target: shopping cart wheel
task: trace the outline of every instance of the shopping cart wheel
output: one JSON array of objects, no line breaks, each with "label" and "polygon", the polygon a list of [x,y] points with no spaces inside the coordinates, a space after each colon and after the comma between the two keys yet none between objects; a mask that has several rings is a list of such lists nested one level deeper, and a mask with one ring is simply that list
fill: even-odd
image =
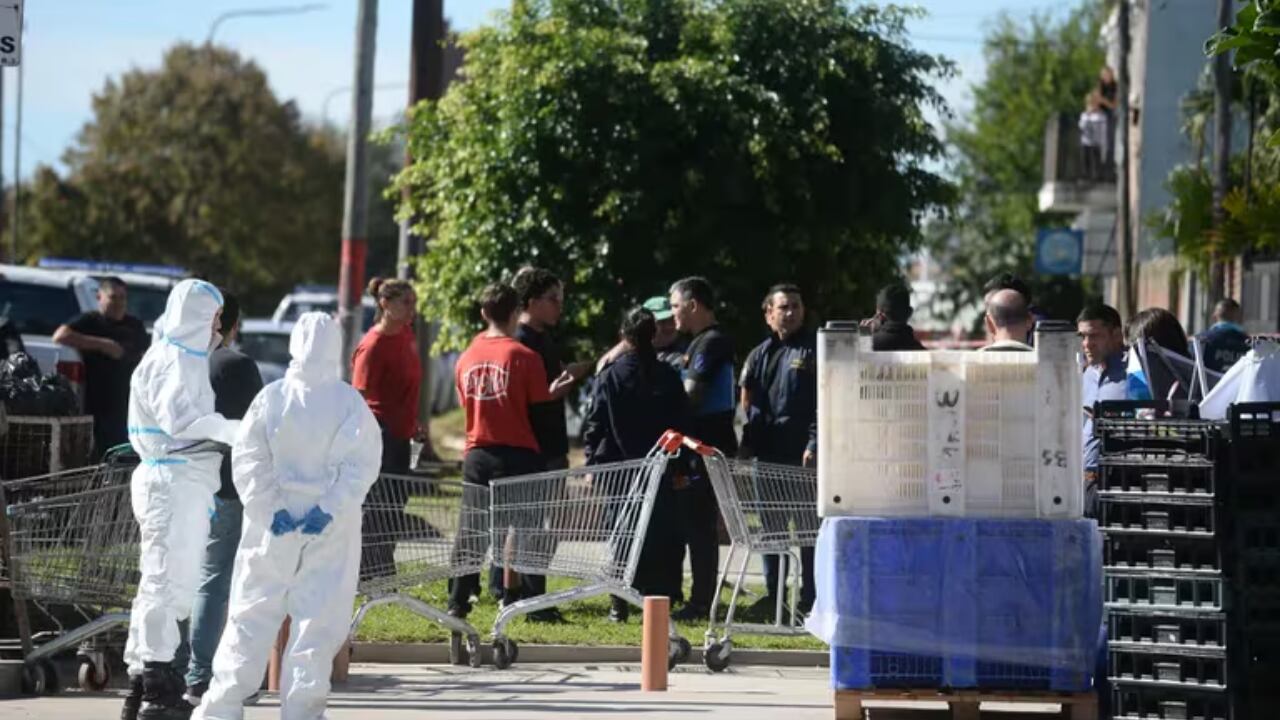
[{"label": "shopping cart wheel", "polygon": [[493,648],[493,657],[494,665],[498,670],[506,669],[515,663],[518,658],[518,647],[516,643],[509,638],[504,637],[494,641]]},{"label": "shopping cart wheel", "polygon": [[480,639],[478,635],[469,635],[466,639],[466,648],[469,658],[469,663],[472,668],[479,668],[482,664],[482,655],[480,647]]},{"label": "shopping cart wheel", "polygon": [[23,667],[21,677],[21,688],[23,693],[27,695],[40,695],[45,694],[47,690],[45,668],[39,663],[26,663]]},{"label": "shopping cart wheel", "polygon": [[730,666],[731,659],[732,644],[727,641],[723,643],[714,643],[706,648],[704,652],[704,663],[706,667],[714,672],[722,672]]},{"label": "shopping cart wheel", "polygon": [[670,638],[669,663],[669,669],[673,669],[677,665],[688,661],[692,651],[690,642],[684,637]]},{"label": "shopping cart wheel", "polygon": [[470,660],[468,651],[461,633],[451,631],[450,635],[449,658],[450,664],[456,666],[463,666],[468,665]]},{"label": "shopping cart wheel", "polygon": [[89,692],[99,692],[105,689],[109,684],[111,675],[108,663],[96,664],[92,659],[86,657],[81,659],[78,672],[78,682],[80,689]]}]

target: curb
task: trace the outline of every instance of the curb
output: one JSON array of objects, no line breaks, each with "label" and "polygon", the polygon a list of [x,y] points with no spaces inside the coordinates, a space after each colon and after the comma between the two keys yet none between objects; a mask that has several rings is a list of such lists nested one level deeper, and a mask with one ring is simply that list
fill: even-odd
[{"label": "curb", "polygon": [[[520,663],[567,664],[617,663],[639,663],[641,659],[641,648],[624,646],[578,646],[529,644],[519,646]],[[449,645],[441,643],[372,643],[356,642],[353,647],[352,662],[362,663],[409,664],[449,664]],[[829,667],[829,653],[823,651],[734,649],[732,657],[734,664],[785,667]],[[693,647],[691,657],[683,666],[702,665],[703,648]],[[488,642],[482,642],[482,656],[484,664],[491,664],[491,651]]]}]

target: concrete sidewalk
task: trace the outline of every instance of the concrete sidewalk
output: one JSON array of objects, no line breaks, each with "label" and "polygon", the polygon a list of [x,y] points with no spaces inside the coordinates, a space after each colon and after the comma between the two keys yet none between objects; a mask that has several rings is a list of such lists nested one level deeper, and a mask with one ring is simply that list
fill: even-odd
[{"label": "concrete sidewalk", "polygon": [[[451,666],[354,665],[349,682],[332,693],[327,716],[330,720],[397,720],[420,719],[515,720],[553,716],[570,717],[719,718],[741,720],[777,720],[783,711],[787,720],[831,719],[833,702],[826,670],[738,666],[719,676],[697,667],[681,667],[671,674],[668,693],[640,692],[638,665],[517,665],[508,670],[456,668]],[[122,696],[117,693],[89,694],[66,690],[61,696],[0,700],[0,718],[7,720],[96,720],[118,717]],[[245,712],[246,720],[273,720],[279,717],[279,701],[273,694]]]}]

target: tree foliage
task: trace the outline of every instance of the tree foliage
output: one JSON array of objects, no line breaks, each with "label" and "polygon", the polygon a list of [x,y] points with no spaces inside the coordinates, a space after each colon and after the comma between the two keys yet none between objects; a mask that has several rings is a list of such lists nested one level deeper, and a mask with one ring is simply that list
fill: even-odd
[{"label": "tree foliage", "polygon": [[[167,51],[159,69],[134,69],[109,82],[93,99],[93,116],[64,155],[65,177],[46,167],[36,170],[24,207],[24,249],[30,258],[44,255],[177,265],[239,292],[250,309],[266,311],[295,283],[330,280],[336,276],[341,221],[345,144],[338,132],[305,127],[294,104],[277,100],[264,72],[229,49],[210,46],[177,45]],[[384,184],[392,169],[383,166]],[[390,207],[382,211],[389,223]]]},{"label": "tree foliage", "polygon": [[972,108],[965,122],[947,126],[947,139],[953,161],[951,170],[959,185],[959,200],[951,214],[930,228],[931,246],[950,282],[943,298],[957,308],[981,301],[983,283],[1000,272],[1014,272],[1031,283],[1035,301],[1055,316],[1074,315],[1082,297],[1079,282],[1067,278],[1039,277],[1033,273],[1036,228],[1068,220],[1039,212],[1037,195],[1043,181],[1044,137],[1047,120],[1062,112],[1080,112],[1085,94],[1094,87],[1105,60],[1099,39],[1102,11],[1100,4],[1088,2],[1060,18],[1038,13],[1022,22],[1002,14],[984,39],[985,77],[972,87]]},{"label": "tree foliage", "polygon": [[926,107],[943,108],[931,82],[951,71],[947,63],[906,46],[901,11],[851,7],[839,0],[517,0],[498,24],[467,35],[465,77],[441,101],[416,107],[407,130],[413,164],[398,179],[411,196],[406,212],[432,241],[418,268],[424,310],[443,321],[442,345],[462,346],[477,323],[472,298],[482,286],[530,262],[553,270],[570,283],[568,323],[576,336],[600,342],[613,338],[620,310],[689,274],[705,274],[718,286],[723,300],[722,319],[742,329],[758,322],[757,305],[770,283],[798,281],[819,313],[855,317],[866,309],[877,284],[897,274],[898,259],[917,244],[920,215],[948,197],[948,184],[921,164],[940,155],[941,145],[922,114]]}]

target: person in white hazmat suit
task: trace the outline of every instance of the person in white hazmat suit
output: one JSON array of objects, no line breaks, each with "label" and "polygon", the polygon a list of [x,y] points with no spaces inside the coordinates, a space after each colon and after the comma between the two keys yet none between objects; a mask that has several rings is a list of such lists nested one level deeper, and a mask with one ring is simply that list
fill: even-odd
[{"label": "person in white hazmat suit", "polygon": [[193,718],[200,720],[239,720],[243,716],[242,702],[259,688],[277,632],[286,614],[292,618],[290,637],[283,654],[280,694],[283,720],[319,720],[324,715],[333,658],[346,639],[356,590],[361,548],[362,502],[379,473],[382,452],[380,428],[362,396],[339,376],[341,345],[338,321],[323,313],[304,313],[290,337],[291,363],[284,378],[265,387],[247,411],[233,447],[233,480],[244,506],[244,525],[233,572],[227,624],[213,660],[211,684]]},{"label": "person in white hazmat suit", "polygon": [[223,301],[218,288],[202,280],[183,280],[171,290],[162,321],[164,341],[151,346],[132,375],[128,415],[128,434],[141,461],[131,478],[131,504],[140,529],[140,578],[132,609],[125,656],[131,678],[131,690],[122,713],[123,720],[166,720],[188,717],[191,708],[182,698],[183,682],[170,665],[181,640],[178,622],[190,616],[197,590],[222,457],[210,440],[230,445],[238,425],[214,411],[215,398],[209,379],[208,351],[218,340],[215,333]]}]

